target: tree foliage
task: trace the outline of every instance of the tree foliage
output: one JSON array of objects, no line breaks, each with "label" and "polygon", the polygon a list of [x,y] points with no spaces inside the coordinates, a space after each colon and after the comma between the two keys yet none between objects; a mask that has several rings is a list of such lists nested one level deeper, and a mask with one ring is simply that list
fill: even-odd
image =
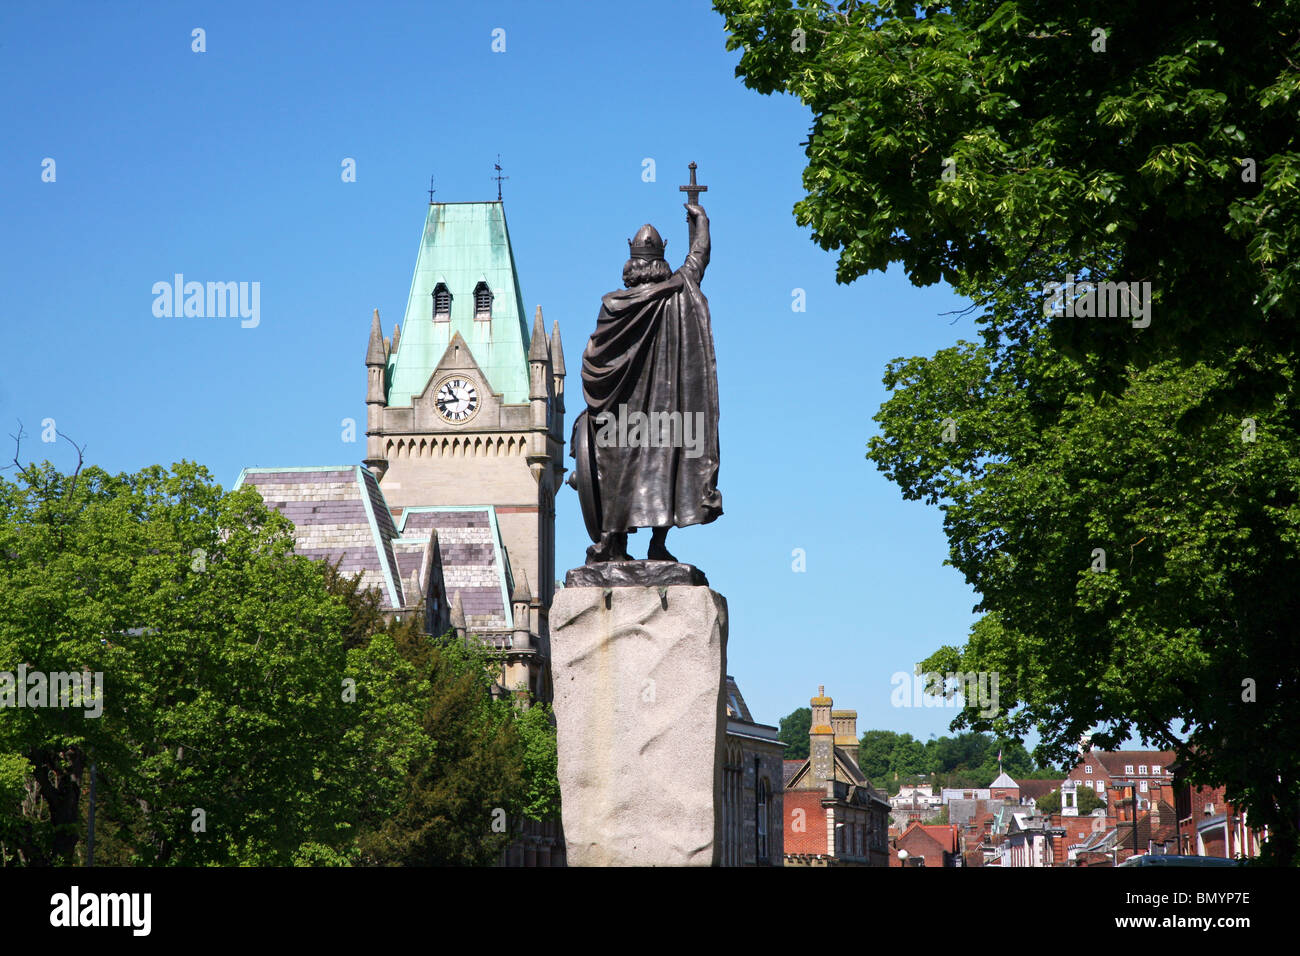
[{"label": "tree foliage", "polygon": [[493,825],[498,806],[509,816],[555,813],[553,734],[545,713],[518,719],[512,705],[489,696],[489,661],[480,647],[425,636],[418,612],[401,621],[383,613],[377,594],[325,565],[294,554],[292,527],[249,487],[227,494],[193,463],[114,476],[94,467],[64,474],[48,463],[21,467],[14,482],[0,477],[0,673],[102,673],[102,714],[54,706],[0,708],[0,863],[35,865],[83,862],[90,767],[97,778],[96,863],[168,865],[494,862],[511,833]]},{"label": "tree foliage", "polygon": [[[1105,807],[1106,803],[1097,792],[1090,787],[1080,787],[1076,789],[1078,810],[1079,815],[1085,816],[1090,814],[1099,807]],[[1035,800],[1036,809],[1045,814],[1055,814],[1060,812],[1061,806],[1061,793],[1059,789],[1051,792]]]},{"label": "tree foliage", "polygon": [[[718,0],[747,86],[798,96],[813,112],[803,199],[794,213],[823,248],[839,251],[837,279],[845,282],[897,262],[918,285],[944,280],[973,300],[981,341],[891,363],[884,379],[890,392],[867,456],[911,498],[942,506],[951,560],[980,595],[980,618],[963,647],[942,648],[921,665],[932,671],[999,671],[1002,712],[988,719],[963,711],[956,724],[1016,737],[1037,729],[1042,759],[1065,760],[1085,731],[1101,747],[1118,747],[1133,734],[1174,750],[1195,782],[1218,784],[1271,836],[1265,852],[1281,863],[1295,860],[1300,839],[1300,733],[1287,713],[1300,697],[1300,663],[1292,639],[1300,591],[1300,398],[1295,389],[1300,163],[1294,98],[1300,89],[1300,5],[1292,0],[1142,4],[1040,0],[933,3]],[[1083,281],[1151,282],[1150,324],[1045,314],[1044,286],[1072,275]]]},{"label": "tree foliage", "polygon": [[811,721],[811,709],[807,707],[800,707],[779,720],[778,737],[785,745],[784,759],[805,759],[809,756]]},{"label": "tree foliage", "polygon": [[[843,283],[899,262],[917,285],[943,281],[983,302],[1002,289],[1023,297],[1068,274],[1154,282],[1157,319],[1139,336],[1124,333],[1119,323],[1058,320],[1052,330],[1062,343],[1103,358],[1112,375],[1159,357],[1227,358],[1246,340],[1264,352],[1293,352],[1300,235],[1300,160],[1293,98],[1300,94],[1299,5],[1292,0],[1135,4],[1120,0],[1079,4],[1064,0],[975,0],[953,3],[714,0],[729,32],[728,48],[743,50],[736,73],[752,90],[795,95],[812,110],[804,189],[794,215],[822,248],[838,251],[837,278]],[[1002,316],[1022,334],[1026,324]]]},{"label": "tree foliage", "polygon": [[998,753],[1002,753],[1001,769],[1015,778],[1027,778],[1042,775],[1056,775],[1059,771],[1038,766],[1019,741],[998,739],[987,734],[972,732],[934,738],[924,742],[915,739],[909,734],[883,730],[868,730],[860,737],[859,766],[874,786],[896,794],[903,784],[922,782],[933,784],[936,790],[946,787],[987,787],[999,773]]}]

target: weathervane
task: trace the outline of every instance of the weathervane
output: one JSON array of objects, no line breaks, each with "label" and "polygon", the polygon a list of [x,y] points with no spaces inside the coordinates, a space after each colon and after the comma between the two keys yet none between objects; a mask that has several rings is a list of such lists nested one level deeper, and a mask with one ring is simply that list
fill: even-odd
[{"label": "weathervane", "polygon": [[432,174],[430,179],[429,196],[429,201],[431,205],[433,202],[433,198],[435,190],[434,187],[434,177]]},{"label": "weathervane", "polygon": [[493,178],[497,181],[498,189],[498,202],[502,201],[501,184],[501,180],[508,180],[509,178],[501,175],[502,169],[500,162],[500,154],[498,154],[497,161],[494,165],[497,175]]}]

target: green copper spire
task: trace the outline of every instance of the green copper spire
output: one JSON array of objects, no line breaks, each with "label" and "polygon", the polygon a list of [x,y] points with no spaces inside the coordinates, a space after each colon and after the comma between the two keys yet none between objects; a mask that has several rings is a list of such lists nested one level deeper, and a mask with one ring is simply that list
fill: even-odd
[{"label": "green copper spire", "polygon": [[[459,332],[494,391],[502,393],[504,402],[514,404],[529,402],[528,332],[502,202],[430,203],[400,336],[401,348],[390,350],[388,406],[410,405],[413,396],[422,393],[455,332]],[[442,283],[450,294],[449,320],[435,320],[434,290]],[[476,316],[475,290],[482,282],[491,293],[490,320]]]}]

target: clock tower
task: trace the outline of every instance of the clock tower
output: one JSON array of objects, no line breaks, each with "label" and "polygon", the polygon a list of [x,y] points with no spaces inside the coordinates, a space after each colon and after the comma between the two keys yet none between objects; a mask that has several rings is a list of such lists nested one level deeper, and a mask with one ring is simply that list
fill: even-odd
[{"label": "clock tower", "polygon": [[[514,618],[527,614],[529,621],[510,620],[512,628],[525,627],[546,641],[546,618],[554,587],[554,499],[563,477],[565,367],[557,321],[548,339],[539,305],[529,332],[502,201],[483,202],[429,204],[404,318],[389,340],[384,338],[378,311],[374,313],[367,352],[367,446],[365,464],[376,476],[399,528],[407,525],[402,513],[486,509],[505,556],[505,576],[510,595],[529,594],[525,608],[510,599]],[[463,582],[446,580],[446,599],[451,603]],[[462,610],[474,632],[473,608]]]}]

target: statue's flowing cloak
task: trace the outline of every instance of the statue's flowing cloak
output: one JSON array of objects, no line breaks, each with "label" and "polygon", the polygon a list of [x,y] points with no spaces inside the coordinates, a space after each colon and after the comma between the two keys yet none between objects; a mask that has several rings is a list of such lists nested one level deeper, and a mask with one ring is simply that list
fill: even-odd
[{"label": "statue's flowing cloak", "polygon": [[[720,461],[718,434],[719,411],[715,356],[707,300],[698,286],[708,261],[708,240],[695,243],[682,267],[664,281],[605,294],[595,329],[583,354],[582,381],[587,406],[586,425],[596,461],[602,530],[620,532],[642,527],[681,527],[712,522],[723,512],[717,481]],[[691,431],[693,449],[683,441],[656,448],[630,443],[628,447],[601,447],[602,414],[630,416],[639,410],[653,423],[666,420],[648,417],[665,411]],[[692,449],[701,452],[697,458],[687,456]]]}]

